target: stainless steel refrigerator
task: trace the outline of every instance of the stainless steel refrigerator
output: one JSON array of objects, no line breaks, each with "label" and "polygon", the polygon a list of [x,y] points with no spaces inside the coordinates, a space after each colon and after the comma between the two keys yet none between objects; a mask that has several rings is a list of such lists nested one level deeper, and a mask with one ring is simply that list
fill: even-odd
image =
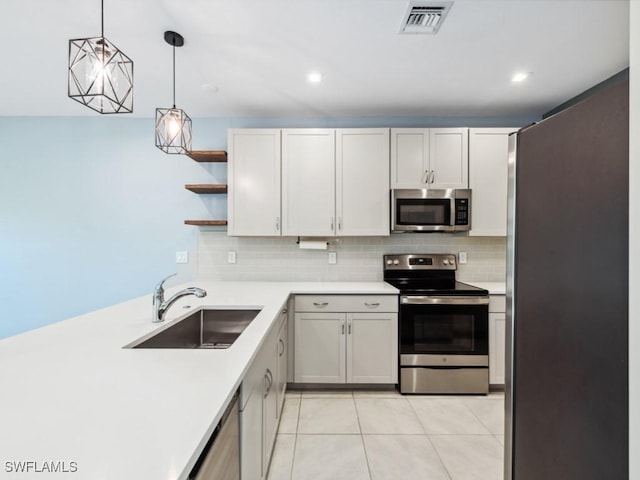
[{"label": "stainless steel refrigerator", "polygon": [[584,100],[536,124],[522,129],[510,138],[509,178],[509,230],[507,248],[507,359],[505,447],[505,480],[615,480],[628,478],[628,237],[629,89],[628,80],[603,89]]}]

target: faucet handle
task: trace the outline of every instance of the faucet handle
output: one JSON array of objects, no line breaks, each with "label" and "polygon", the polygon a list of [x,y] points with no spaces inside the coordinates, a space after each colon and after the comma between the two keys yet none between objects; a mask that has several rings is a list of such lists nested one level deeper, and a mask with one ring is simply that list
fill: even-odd
[{"label": "faucet handle", "polygon": [[160,281],[156,286],[154,290],[155,292],[162,293],[164,292],[164,290],[163,286],[165,281],[172,277],[177,275],[177,271],[176,273],[169,275]]}]

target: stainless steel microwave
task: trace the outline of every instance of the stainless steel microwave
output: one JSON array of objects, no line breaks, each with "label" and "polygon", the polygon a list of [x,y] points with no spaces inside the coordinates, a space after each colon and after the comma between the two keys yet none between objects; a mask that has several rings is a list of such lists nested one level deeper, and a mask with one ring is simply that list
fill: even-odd
[{"label": "stainless steel microwave", "polygon": [[453,232],[468,231],[471,226],[471,189],[392,189],[391,194],[391,233],[418,232]]}]

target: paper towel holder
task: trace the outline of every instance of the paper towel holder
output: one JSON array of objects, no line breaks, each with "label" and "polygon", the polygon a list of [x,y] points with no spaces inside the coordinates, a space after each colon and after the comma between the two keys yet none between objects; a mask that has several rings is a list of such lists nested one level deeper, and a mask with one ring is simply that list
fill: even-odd
[{"label": "paper towel holder", "polygon": [[[300,244],[301,238],[302,237],[298,236],[296,242],[296,244]],[[326,241],[326,245],[329,246],[330,246],[330,242],[328,241]]]}]

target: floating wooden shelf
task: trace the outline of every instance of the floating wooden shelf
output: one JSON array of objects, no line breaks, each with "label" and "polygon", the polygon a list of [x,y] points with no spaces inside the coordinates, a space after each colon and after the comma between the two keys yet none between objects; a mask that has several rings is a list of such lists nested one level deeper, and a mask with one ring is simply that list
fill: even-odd
[{"label": "floating wooden shelf", "polygon": [[187,225],[202,226],[227,226],[228,223],[227,220],[186,220],[183,222]]},{"label": "floating wooden shelf", "polygon": [[223,194],[227,193],[227,184],[188,184],[184,186],[186,189],[198,194]]},{"label": "floating wooden shelf", "polygon": [[198,162],[227,162],[227,151],[202,150],[203,151],[191,151],[187,153],[190,158]]}]

